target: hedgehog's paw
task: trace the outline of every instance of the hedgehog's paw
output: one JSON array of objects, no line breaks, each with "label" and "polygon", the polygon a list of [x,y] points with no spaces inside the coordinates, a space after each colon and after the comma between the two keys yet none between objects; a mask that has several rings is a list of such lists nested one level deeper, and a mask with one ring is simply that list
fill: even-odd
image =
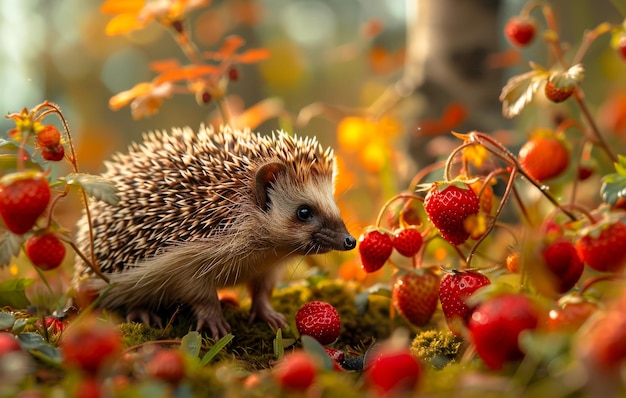
[{"label": "hedgehog's paw", "polygon": [[274,330],[281,328],[287,328],[287,324],[285,316],[281,313],[276,311],[269,305],[253,305],[251,310],[250,315],[249,321],[252,322],[257,319],[264,321]]},{"label": "hedgehog's paw", "polygon": [[139,309],[135,309],[128,312],[126,319],[129,322],[139,322],[144,324],[150,326],[154,325],[160,328],[163,328],[161,318],[155,314],[149,311]]},{"label": "hedgehog's paw", "polygon": [[231,328],[230,326],[223,316],[219,304],[216,309],[211,305],[202,306],[196,305],[194,309],[197,319],[197,330],[208,329],[213,339],[217,340],[231,332]]}]

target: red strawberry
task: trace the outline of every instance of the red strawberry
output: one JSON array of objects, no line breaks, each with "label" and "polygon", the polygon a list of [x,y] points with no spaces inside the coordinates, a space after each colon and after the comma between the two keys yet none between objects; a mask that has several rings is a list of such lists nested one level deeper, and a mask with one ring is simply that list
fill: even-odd
[{"label": "red strawberry", "polygon": [[395,231],[392,240],[393,247],[402,255],[408,257],[412,257],[417,254],[421,247],[423,242],[423,237],[417,228],[413,227],[406,228],[403,228]]},{"label": "red strawberry", "polygon": [[389,348],[385,348],[373,354],[374,358],[368,361],[365,371],[365,375],[366,381],[371,388],[375,389],[377,396],[385,397],[400,396],[411,396],[411,394],[407,394],[415,389],[419,383],[423,372],[422,366],[418,359],[413,356],[408,349]]},{"label": "red strawberry", "polygon": [[44,212],[50,200],[51,193],[49,185],[41,173],[27,172],[22,173],[7,175],[0,184],[0,215],[4,221],[8,229],[15,234],[23,234],[29,231],[34,225],[37,220]]},{"label": "red strawberry", "polygon": [[508,255],[506,259],[506,265],[508,270],[513,273],[518,273],[519,253],[517,252],[513,252]]},{"label": "red strawberry", "polygon": [[320,301],[313,301],[305,304],[297,311],[295,318],[296,326],[300,335],[308,335],[315,338],[320,344],[324,345],[332,343],[339,337],[341,326],[339,315],[337,311],[331,304]]},{"label": "red strawberry", "polygon": [[578,254],[573,244],[568,240],[564,238],[558,238],[553,242],[544,247],[541,252],[542,257],[547,268],[552,277],[551,284],[557,293],[564,293],[570,290],[578,281],[583,273],[584,267],[583,263]]},{"label": "red strawberry", "polygon": [[84,377],[78,380],[76,390],[74,396],[84,398],[98,398],[105,397],[101,381],[97,378],[91,375],[90,376]]},{"label": "red strawberry", "polygon": [[183,356],[179,350],[169,349],[159,349],[147,364],[146,367],[146,372],[154,378],[164,381],[173,385],[177,385],[185,376],[185,364]]},{"label": "red strawberry", "polygon": [[467,298],[471,296],[476,290],[491,283],[488,277],[478,272],[472,271],[459,271],[455,270],[451,273],[446,273],[441,280],[439,288],[439,297],[444,315],[451,331],[459,336],[460,330],[453,326],[455,317],[461,319],[466,326],[475,307],[469,307],[466,303]]},{"label": "red strawberry", "polygon": [[550,74],[549,79],[546,83],[544,91],[545,94],[548,99],[553,102],[558,103],[562,102],[569,98],[574,92],[579,83],[584,79],[584,69],[581,64],[577,64],[565,71],[554,72]]},{"label": "red strawberry", "polygon": [[41,147],[41,153],[43,158],[48,161],[59,161],[63,159],[65,154],[64,146],[61,144],[49,147]]},{"label": "red strawberry", "polygon": [[43,147],[54,147],[60,144],[61,136],[59,130],[53,125],[45,125],[37,134],[37,142],[38,146]]},{"label": "red strawberry", "polygon": [[228,71],[228,79],[231,81],[237,81],[239,78],[239,71],[237,68],[233,67],[231,67]]},{"label": "red strawberry", "polygon": [[578,296],[576,297],[571,297],[565,296],[569,299],[561,303],[561,299],[559,308],[551,310],[548,315],[547,328],[550,331],[564,331],[575,332],[584,324],[586,320],[598,310],[598,304],[585,300]]},{"label": "red strawberry", "polygon": [[280,361],[273,371],[274,376],[281,386],[288,389],[299,391],[305,391],[315,380],[318,370],[318,365],[310,355],[303,351],[295,351],[295,352],[285,355]]},{"label": "red strawberry", "polygon": [[582,237],[576,242],[576,248],[581,259],[590,267],[598,271],[605,272],[620,272],[626,265],[626,225],[620,221],[615,222],[601,222],[591,226],[588,230],[584,230]]},{"label": "red strawberry", "polygon": [[65,330],[62,336],[60,345],[64,358],[65,363],[80,369],[90,374],[95,374],[110,362],[116,359],[120,353],[122,348],[122,343],[121,336],[117,328],[110,324],[102,322],[94,318],[84,318],[79,321],[75,322]]},{"label": "red strawberry", "polygon": [[329,347],[324,345],[324,349],[329,356],[330,356],[333,361],[334,366],[334,370],[343,370],[342,364],[345,360],[345,353],[341,350],[334,348]]},{"label": "red strawberry", "polygon": [[10,352],[21,351],[21,346],[17,338],[12,333],[4,332],[0,332],[0,358],[6,354]]},{"label": "red strawberry", "polygon": [[29,238],[24,245],[26,254],[34,265],[35,266],[43,270],[51,270],[57,268],[62,262],[65,257],[66,252],[66,248],[59,238],[54,233],[48,232],[42,235],[35,235]]},{"label": "red strawberry", "polygon": [[590,325],[585,327],[584,332],[580,336],[581,349],[587,351],[587,355],[591,362],[602,370],[611,370],[620,369],[623,365],[626,358],[626,296],[623,292],[617,299],[615,299],[601,315],[590,319]]},{"label": "red strawberry", "polygon": [[578,167],[577,176],[578,180],[582,181],[586,180],[594,174],[595,170],[593,166],[585,165],[581,165]]},{"label": "red strawberry", "polygon": [[417,326],[425,326],[430,320],[437,307],[439,282],[441,278],[430,268],[420,268],[413,272],[406,272],[395,279],[392,288],[392,301],[395,307],[404,318],[410,323]]},{"label": "red strawberry", "polygon": [[529,45],[534,39],[536,31],[536,27],[535,23],[531,18],[525,17],[513,17],[508,20],[504,29],[505,35],[512,44],[519,47],[523,47]]},{"label": "red strawberry", "polygon": [[[66,324],[58,318],[54,316],[49,316],[45,317],[45,326],[48,331],[54,333],[52,334],[57,334],[61,332],[66,328]],[[37,324],[39,327],[43,327],[43,323],[40,321],[38,321]]]},{"label": "red strawberry", "polygon": [[456,180],[449,182],[435,182],[425,198],[424,203],[424,207],[429,218],[433,224],[439,231],[444,239],[453,245],[458,245],[463,243],[470,237],[470,232],[466,230],[464,223],[468,217],[479,212],[479,199],[474,191],[464,182]]},{"label": "red strawberry", "polygon": [[522,294],[503,294],[489,299],[478,306],[472,314],[469,323],[469,328],[477,353],[488,367],[493,370],[500,370],[506,362],[519,359],[524,357],[518,345],[519,336],[522,331],[536,328],[539,321],[539,310],[529,297]]},{"label": "red strawberry", "polygon": [[359,247],[358,247],[363,269],[369,273],[379,270],[389,258],[393,250],[392,241],[389,234],[376,230],[370,230],[360,236],[359,241]]},{"label": "red strawberry", "polygon": [[522,168],[526,173],[535,179],[540,182],[556,177],[563,173],[567,169],[570,160],[569,153],[562,140],[559,139],[553,134],[543,131],[532,136],[521,148],[519,152],[519,161]]},{"label": "red strawberry", "polygon": [[575,90],[575,86],[562,87],[558,87],[553,81],[548,81],[545,86],[544,92],[546,97],[551,101],[555,103],[559,103],[564,101],[570,97]]}]

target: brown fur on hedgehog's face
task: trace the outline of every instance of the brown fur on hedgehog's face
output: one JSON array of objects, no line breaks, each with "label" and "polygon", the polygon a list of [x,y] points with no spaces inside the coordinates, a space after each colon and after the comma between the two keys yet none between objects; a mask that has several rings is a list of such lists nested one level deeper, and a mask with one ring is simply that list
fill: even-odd
[{"label": "brown fur on hedgehog's face", "polygon": [[332,173],[325,173],[321,174],[312,172],[307,179],[301,180],[295,177],[288,167],[280,163],[270,163],[259,168],[256,180],[256,195],[257,205],[263,209],[267,218],[266,227],[278,247],[291,253],[304,255],[325,253],[334,250],[352,250],[356,245],[356,240],[348,233],[334,198]]}]

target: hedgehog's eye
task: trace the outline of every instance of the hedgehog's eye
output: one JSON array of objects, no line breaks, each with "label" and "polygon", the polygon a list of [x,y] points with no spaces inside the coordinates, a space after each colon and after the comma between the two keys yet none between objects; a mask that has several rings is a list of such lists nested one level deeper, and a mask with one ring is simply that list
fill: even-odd
[{"label": "hedgehog's eye", "polygon": [[296,210],[296,214],[297,218],[301,221],[308,221],[312,219],[313,217],[313,212],[310,207],[306,205],[302,205]]}]

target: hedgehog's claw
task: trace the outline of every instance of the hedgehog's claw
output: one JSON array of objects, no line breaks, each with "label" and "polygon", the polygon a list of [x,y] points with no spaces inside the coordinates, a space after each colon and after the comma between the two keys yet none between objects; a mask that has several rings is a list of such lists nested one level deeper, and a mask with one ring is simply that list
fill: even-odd
[{"label": "hedgehog's claw", "polygon": [[200,330],[205,328],[209,330],[211,334],[211,336],[215,341],[231,332],[231,328],[229,324],[225,320],[222,316],[221,319],[210,319],[212,320],[205,319],[198,319],[196,330]]},{"label": "hedgehog's claw", "polygon": [[144,310],[132,310],[127,314],[126,319],[129,322],[140,322],[148,326],[155,325],[160,328],[163,328],[161,318],[155,314],[151,312]]},{"label": "hedgehog's claw", "polygon": [[281,313],[276,311],[269,305],[253,305],[253,308],[250,313],[249,321],[250,323],[257,319],[264,321],[274,330],[281,328],[287,328],[287,324],[285,316]]},{"label": "hedgehog's claw", "polygon": [[230,326],[223,316],[220,307],[218,306],[216,311],[212,306],[195,306],[195,312],[198,320],[197,323],[196,330],[207,329],[209,330],[213,339],[217,341],[220,338],[230,333],[232,328]]}]

